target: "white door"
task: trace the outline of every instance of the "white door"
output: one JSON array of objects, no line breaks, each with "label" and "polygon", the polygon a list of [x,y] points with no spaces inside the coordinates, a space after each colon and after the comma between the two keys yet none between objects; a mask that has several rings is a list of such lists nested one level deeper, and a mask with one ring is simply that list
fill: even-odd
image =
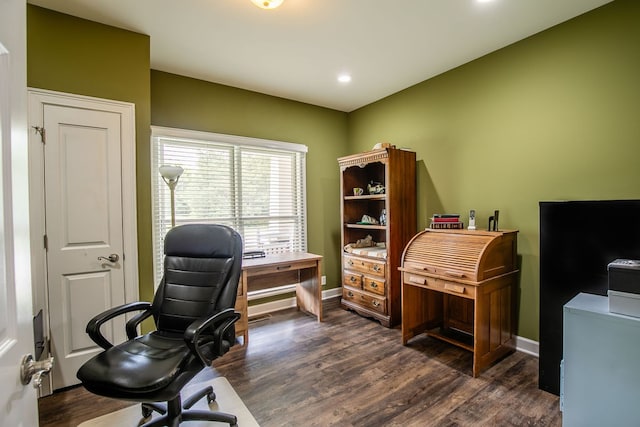
[{"label": "white door", "polygon": [[[123,269],[123,226],[121,168],[121,127],[120,114],[58,105],[45,105],[43,114],[45,134],[44,155],[44,169],[47,251],[47,266],[51,352],[56,361],[52,377],[54,390],[78,383],[76,372],[84,362],[101,350],[85,333],[87,322],[94,316],[108,308],[125,303],[125,293]],[[120,317],[104,326],[103,331],[108,340],[125,340],[124,319]]]},{"label": "white door", "polygon": [[33,352],[32,313],[29,247],[29,217],[27,143],[26,64],[26,6],[23,0],[1,0],[0,5],[0,426],[38,426],[36,391],[31,385],[23,385],[20,378],[20,363],[24,355]]},{"label": "white door", "polygon": [[[40,393],[45,396],[55,389],[78,383],[75,376],[78,367],[98,350],[85,333],[86,322],[93,316],[114,305],[138,300],[138,270],[137,265],[135,108],[131,103],[31,88],[28,93],[29,105],[29,153],[30,175],[29,183],[32,269],[34,313],[43,310],[45,351],[55,356],[54,371],[42,385]],[[117,340],[124,338],[121,318],[113,325],[104,325],[108,337]]]}]

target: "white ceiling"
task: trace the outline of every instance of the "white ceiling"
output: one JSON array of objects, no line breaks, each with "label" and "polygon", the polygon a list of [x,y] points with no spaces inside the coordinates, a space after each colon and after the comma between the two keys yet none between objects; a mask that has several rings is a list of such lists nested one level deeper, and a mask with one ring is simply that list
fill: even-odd
[{"label": "white ceiling", "polygon": [[[151,68],[348,112],[387,96],[607,3],[612,0],[496,0],[486,3],[469,0],[285,0],[280,9],[260,10],[248,0],[28,0],[29,3],[95,21],[149,35],[151,42]],[[352,80],[350,84],[337,83],[337,75],[344,72],[351,73]]]}]

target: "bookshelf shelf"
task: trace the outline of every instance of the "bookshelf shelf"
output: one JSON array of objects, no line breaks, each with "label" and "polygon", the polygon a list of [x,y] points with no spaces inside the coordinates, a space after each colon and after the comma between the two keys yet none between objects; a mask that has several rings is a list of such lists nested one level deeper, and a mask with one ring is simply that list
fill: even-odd
[{"label": "bookshelf shelf", "polygon": [[383,225],[363,224],[346,224],[344,225],[348,228],[360,229],[381,230],[385,230],[387,227]]},{"label": "bookshelf shelf", "polygon": [[344,200],[385,200],[387,195],[383,194],[379,194],[377,195],[371,195],[351,196],[346,196],[345,195]]}]

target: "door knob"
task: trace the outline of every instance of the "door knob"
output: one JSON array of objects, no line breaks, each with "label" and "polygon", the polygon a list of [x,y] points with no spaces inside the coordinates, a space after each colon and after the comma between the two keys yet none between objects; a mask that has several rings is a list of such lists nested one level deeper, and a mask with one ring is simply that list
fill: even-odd
[{"label": "door knob", "polygon": [[26,386],[31,380],[34,377],[33,387],[37,389],[41,386],[43,376],[49,373],[53,366],[54,358],[50,357],[41,361],[34,361],[32,354],[28,354],[23,357],[20,370],[21,383]]},{"label": "door knob", "polygon": [[96,259],[100,260],[98,261],[102,260],[114,263],[118,262],[119,258],[119,255],[115,253],[113,253],[106,257],[102,256],[100,256]]}]

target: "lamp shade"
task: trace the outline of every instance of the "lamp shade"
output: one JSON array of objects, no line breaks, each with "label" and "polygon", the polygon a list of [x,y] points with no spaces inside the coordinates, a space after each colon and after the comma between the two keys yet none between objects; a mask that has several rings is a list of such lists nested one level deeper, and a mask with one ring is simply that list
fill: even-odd
[{"label": "lamp shade", "polygon": [[182,167],[174,165],[163,165],[159,167],[159,172],[163,178],[169,181],[173,181],[178,179],[184,171]]}]

